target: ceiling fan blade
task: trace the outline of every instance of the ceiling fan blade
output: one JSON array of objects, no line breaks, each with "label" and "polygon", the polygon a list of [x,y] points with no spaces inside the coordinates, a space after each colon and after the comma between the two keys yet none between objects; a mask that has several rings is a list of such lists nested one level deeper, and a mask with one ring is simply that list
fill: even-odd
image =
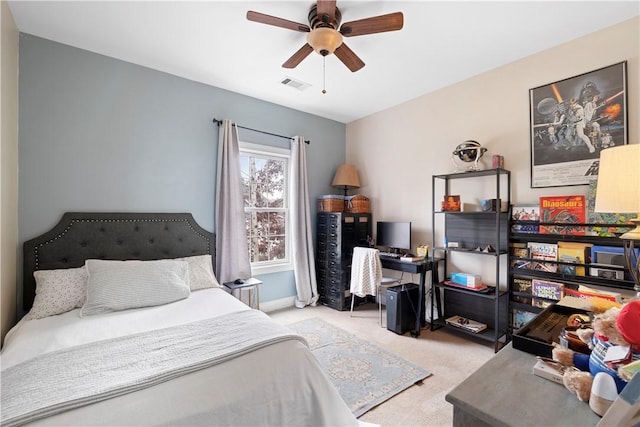
[{"label": "ceiling fan blade", "polygon": [[[331,23],[335,20],[336,1],[326,0],[317,0],[317,15],[319,20],[326,23]],[[327,15],[327,20],[323,19],[325,15]]]},{"label": "ceiling fan blade", "polygon": [[272,16],[257,12],[253,11],[248,11],[246,16],[248,20],[256,22],[283,28],[301,32],[310,32],[310,27],[307,25]]},{"label": "ceiling fan blade", "polygon": [[365,63],[343,42],[333,53],[348,67],[350,71],[355,72],[359,70],[364,67]]},{"label": "ceiling fan blade", "polygon": [[344,37],[349,37],[384,32],[399,30],[403,28],[403,16],[402,12],[396,12],[390,14],[382,15],[344,23],[341,27],[339,31]]},{"label": "ceiling fan blade", "polygon": [[282,66],[284,68],[294,68],[312,52],[313,52],[313,49],[308,43],[304,45],[285,62]]}]

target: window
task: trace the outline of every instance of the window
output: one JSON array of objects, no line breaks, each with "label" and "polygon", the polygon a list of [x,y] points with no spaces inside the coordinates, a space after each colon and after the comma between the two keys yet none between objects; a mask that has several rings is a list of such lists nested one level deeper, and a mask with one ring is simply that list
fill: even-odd
[{"label": "window", "polygon": [[240,162],[243,186],[244,208],[250,260],[254,273],[263,273],[280,271],[292,269],[290,261],[289,216],[289,168],[290,150],[240,142]]}]

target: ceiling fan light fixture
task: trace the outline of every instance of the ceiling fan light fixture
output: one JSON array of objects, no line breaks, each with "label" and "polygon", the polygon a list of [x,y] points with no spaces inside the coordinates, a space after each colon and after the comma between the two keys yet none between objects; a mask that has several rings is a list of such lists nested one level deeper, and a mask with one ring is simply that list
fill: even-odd
[{"label": "ceiling fan light fixture", "polygon": [[342,35],[335,29],[327,27],[320,27],[312,30],[307,36],[307,42],[316,52],[323,56],[326,56],[333,53],[341,45],[343,41]]}]

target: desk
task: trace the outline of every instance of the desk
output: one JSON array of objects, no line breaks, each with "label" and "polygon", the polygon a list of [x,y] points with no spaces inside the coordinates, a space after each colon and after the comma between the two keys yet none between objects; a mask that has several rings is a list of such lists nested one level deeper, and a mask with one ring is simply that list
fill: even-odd
[{"label": "desk", "polygon": [[510,342],[480,368],[445,396],[446,400],[453,404],[453,427],[472,426],[568,426],[595,426],[600,419],[589,407],[587,403],[580,401],[563,386],[532,374],[532,368],[536,360],[534,355],[514,349]]},{"label": "desk", "polygon": [[[437,274],[437,268],[434,269],[434,263],[437,263],[441,259],[435,258],[437,259],[430,258],[422,261],[412,262],[402,261],[396,258],[388,258],[381,256],[380,259],[383,268],[414,274],[420,274],[419,287],[420,302],[419,303],[419,312],[416,321],[416,330],[411,332],[413,336],[419,336],[421,327],[426,325],[426,312],[425,308],[426,292],[426,275],[428,271],[432,271],[432,276]],[[442,313],[438,298],[438,314]],[[435,283],[433,279],[431,283]]]}]

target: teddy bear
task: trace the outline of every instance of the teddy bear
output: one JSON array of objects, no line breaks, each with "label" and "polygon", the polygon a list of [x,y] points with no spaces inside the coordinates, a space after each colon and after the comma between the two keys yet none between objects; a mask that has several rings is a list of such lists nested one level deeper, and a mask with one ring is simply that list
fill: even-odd
[{"label": "teddy bear", "polygon": [[[563,376],[563,382],[566,388],[577,396],[579,400],[587,402],[590,398],[594,375],[600,372],[605,372],[614,379],[618,393],[625,387],[628,378],[618,374],[618,368],[635,360],[640,360],[640,300],[633,300],[620,307],[612,307],[601,313],[594,316],[591,328],[578,329],[576,333],[581,340],[589,345],[591,351],[590,355],[575,352],[563,347],[555,347],[552,351],[552,356],[554,360],[571,369],[566,369]],[[628,358],[615,364],[603,361],[608,349],[616,345],[621,346],[628,346],[632,349]]]}]

